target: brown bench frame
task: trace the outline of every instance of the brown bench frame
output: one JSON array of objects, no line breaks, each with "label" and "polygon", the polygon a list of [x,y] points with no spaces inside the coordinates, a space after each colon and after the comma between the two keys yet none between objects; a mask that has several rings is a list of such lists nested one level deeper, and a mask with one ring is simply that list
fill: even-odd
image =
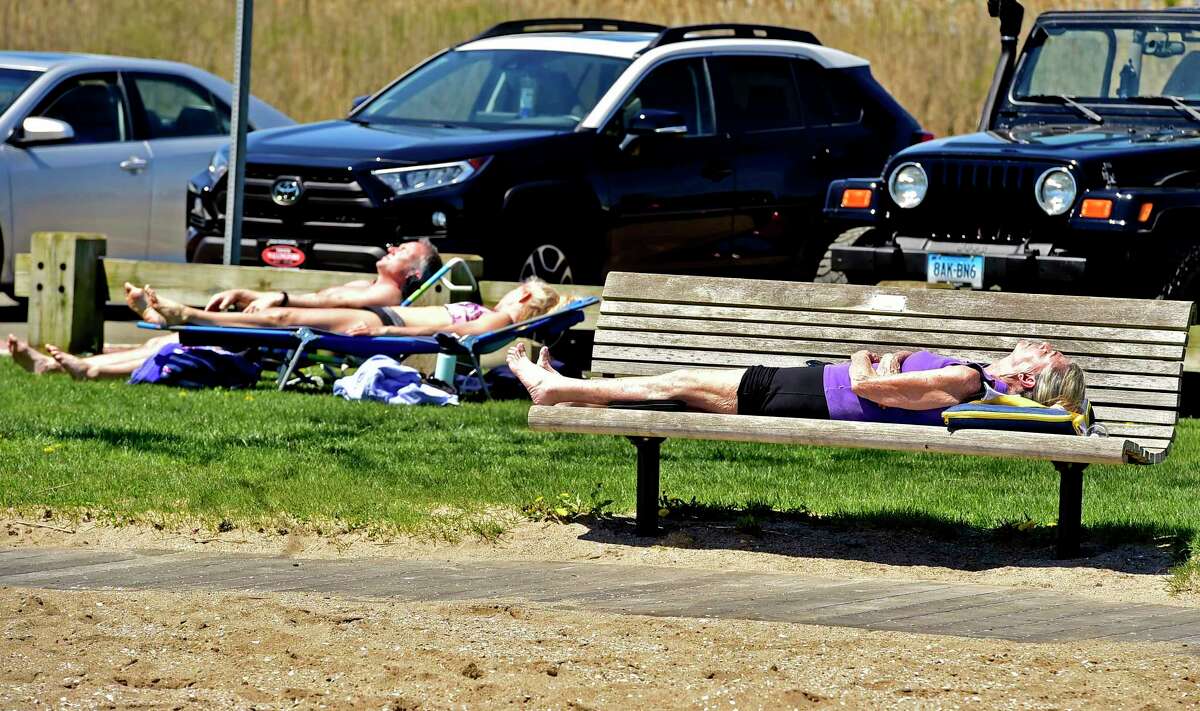
[{"label": "brown bench frame", "polygon": [[1109,438],[1082,437],[976,430],[953,433],[932,427],[699,413],[533,406],[527,418],[533,430],[627,436],[637,449],[637,529],[644,535],[657,534],[661,443],[669,437],[920,451],[1052,461],[1060,475],[1058,556],[1078,557],[1081,532],[1083,472],[1089,464],[1156,464],[1168,457],[1174,438],[1187,333],[1196,316],[1193,303],[1181,302],[780,282],[612,272],[605,283],[591,369],[601,377],[656,374],[684,367],[745,367],[751,365],[799,365],[812,358],[844,359],[860,347],[880,351],[924,348],[983,362],[1001,355],[1023,336],[1049,339],[1088,372],[1090,396],[1098,422],[1109,428]]}]

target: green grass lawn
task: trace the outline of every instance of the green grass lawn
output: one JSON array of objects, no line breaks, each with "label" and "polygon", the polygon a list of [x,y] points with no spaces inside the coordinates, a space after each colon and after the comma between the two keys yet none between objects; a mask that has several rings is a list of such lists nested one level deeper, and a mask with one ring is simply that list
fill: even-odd
[{"label": "green grass lawn", "polygon": [[[551,502],[566,492],[587,502],[598,483],[613,512],[631,512],[635,496],[633,448],[622,438],[533,433],[525,427],[526,403],[469,404],[456,408],[399,408],[299,393],[198,391],[117,383],[75,383],[60,377],[33,378],[5,359],[0,368],[0,508],[90,511],[124,520],[181,515],[214,523],[282,520],[395,530],[419,530],[438,511],[479,512],[497,507],[516,511],[542,497]],[[668,440],[664,447],[662,489],[667,496],[717,507],[761,506],[855,520],[928,526],[961,525],[990,529],[1027,521],[1049,526],[1057,518],[1057,475],[1048,463],[856,450]],[[1091,467],[1086,474],[1084,524],[1096,535],[1120,539],[1167,535],[1197,551],[1200,425],[1188,419],[1169,461],[1157,467]]]}]

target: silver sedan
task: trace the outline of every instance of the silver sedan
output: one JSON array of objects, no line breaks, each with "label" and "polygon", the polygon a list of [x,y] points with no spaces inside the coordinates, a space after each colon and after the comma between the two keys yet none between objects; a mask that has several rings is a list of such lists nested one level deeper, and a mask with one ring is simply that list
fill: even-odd
[{"label": "silver sedan", "polygon": [[[217,148],[228,142],[232,85],[218,77],[189,65],[165,61],[94,55],[0,51],[0,221],[0,289],[10,293],[13,282],[13,254],[28,251],[31,234],[36,231],[81,231],[107,234],[109,256],[184,261],[185,194],[188,179],[203,167]],[[289,125],[295,122],[264,102],[252,98],[248,118],[251,130]]]}]

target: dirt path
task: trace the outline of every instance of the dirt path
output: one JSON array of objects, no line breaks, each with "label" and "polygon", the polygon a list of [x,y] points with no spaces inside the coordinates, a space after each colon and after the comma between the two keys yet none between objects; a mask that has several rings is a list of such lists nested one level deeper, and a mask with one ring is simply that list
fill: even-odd
[{"label": "dirt path", "polygon": [[1174,561],[1168,544],[1131,544],[1105,549],[1093,547],[1088,558],[1070,561],[1055,561],[1051,547],[1032,548],[1020,539],[1005,543],[989,536],[938,538],[921,531],[841,528],[780,521],[769,522],[760,536],[737,532],[729,523],[704,523],[683,527],[659,540],[633,536],[628,525],[609,523],[596,525],[507,522],[507,531],[498,541],[484,541],[466,534],[453,542],[431,538],[402,537],[377,540],[360,533],[316,534],[298,529],[250,530],[236,529],[220,533],[185,526],[159,530],[145,526],[110,527],[93,522],[34,521],[70,530],[74,533],[19,524],[13,516],[0,518],[0,545],[84,546],[124,549],[166,549],[246,552],[304,557],[390,557],[450,560],[524,560],[557,561],[588,560],[698,569],[796,573],[823,577],[939,581],[1043,589],[1108,601],[1190,606],[1200,606],[1200,594],[1170,595],[1168,572]]},{"label": "dirt path", "polygon": [[818,708],[844,704],[850,707],[989,708],[1195,708],[1200,692],[1200,656],[1176,654],[1165,646],[1096,644],[1035,645],[770,623],[641,617],[560,611],[538,606],[497,603],[416,604],[378,601],[345,601],[305,593],[260,597],[232,594],[148,592],[95,593],[13,589],[0,589],[0,707],[79,706],[86,708],[279,708],[285,706],[348,708],[491,708],[523,704],[533,708]]}]

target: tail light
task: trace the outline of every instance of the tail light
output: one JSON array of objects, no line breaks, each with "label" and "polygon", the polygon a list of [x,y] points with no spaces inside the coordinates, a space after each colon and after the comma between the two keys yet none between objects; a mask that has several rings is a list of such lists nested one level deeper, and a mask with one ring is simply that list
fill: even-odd
[{"label": "tail light", "polygon": [[931,141],[937,137],[931,132],[923,130],[917,130],[913,134],[914,143],[921,143]]}]

